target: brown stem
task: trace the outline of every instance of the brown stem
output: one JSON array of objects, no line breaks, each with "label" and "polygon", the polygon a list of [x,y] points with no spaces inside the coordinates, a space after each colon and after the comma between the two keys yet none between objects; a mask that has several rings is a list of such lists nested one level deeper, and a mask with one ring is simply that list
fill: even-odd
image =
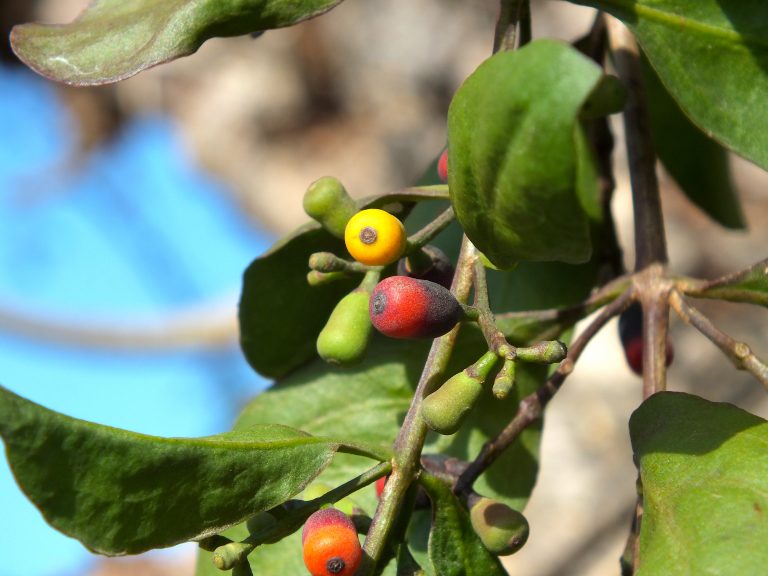
[{"label": "brown stem", "polygon": [[455,487],[456,494],[463,494],[470,490],[474,482],[519,436],[527,427],[540,418],[546,405],[554,396],[573,369],[575,364],[588,343],[601,328],[612,318],[626,309],[632,300],[634,294],[628,289],[618,298],[605,307],[572,344],[568,352],[568,357],[560,363],[557,369],[548,380],[533,393],[522,399],[515,416],[496,438],[486,442],[477,458],[471,463],[460,477]]},{"label": "brown stem", "polygon": [[514,352],[514,348],[507,341],[503,334],[496,325],[494,316],[490,308],[488,292],[486,272],[484,264],[480,260],[476,260],[474,267],[474,287],[475,297],[474,306],[478,313],[477,321],[485,338],[490,350],[503,356],[507,356]]},{"label": "brown stem", "polygon": [[672,307],[684,322],[696,328],[718,347],[730,360],[738,370],[747,370],[760,381],[768,389],[768,367],[754,354],[746,343],[737,341],[714,326],[709,319],[698,310],[686,302],[677,290],[670,292],[669,301]]},{"label": "brown stem", "polygon": [[617,73],[627,89],[627,102],[624,111],[624,120],[635,221],[636,270],[641,270],[651,264],[668,262],[662,210],[655,168],[656,157],[653,145],[643,83],[639,48],[634,37],[624,24],[609,15],[607,21],[610,45]]},{"label": "brown stem", "polygon": [[517,38],[517,27],[522,14],[523,0],[501,0],[494,38],[493,53],[503,50],[514,50]]}]

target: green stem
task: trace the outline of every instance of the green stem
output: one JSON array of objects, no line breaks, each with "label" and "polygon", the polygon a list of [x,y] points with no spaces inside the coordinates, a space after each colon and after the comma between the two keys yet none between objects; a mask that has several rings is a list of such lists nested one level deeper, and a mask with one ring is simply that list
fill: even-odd
[{"label": "green stem", "polygon": [[504,335],[496,325],[495,318],[490,308],[487,281],[487,277],[485,267],[479,259],[475,262],[474,269],[474,289],[475,293],[474,306],[478,314],[477,320],[486,341],[490,350],[506,358],[513,358],[515,351],[515,347],[509,344]]},{"label": "green stem", "polygon": [[420,249],[432,240],[438,234],[448,226],[455,219],[453,208],[449,207],[428,224],[408,238],[406,253],[407,254]]},{"label": "green stem", "polygon": [[[386,484],[364,545],[364,561],[356,574],[363,576],[373,574],[385,550],[394,525],[409,487],[420,471],[420,456],[428,429],[420,415],[420,411],[423,398],[435,388],[443,378],[454,346],[457,338],[460,325],[456,325],[453,330],[433,342],[409,409],[394,445],[393,471]],[[451,290],[460,302],[467,302],[472,285],[472,268],[478,257],[475,248],[468,239],[464,237]]]}]

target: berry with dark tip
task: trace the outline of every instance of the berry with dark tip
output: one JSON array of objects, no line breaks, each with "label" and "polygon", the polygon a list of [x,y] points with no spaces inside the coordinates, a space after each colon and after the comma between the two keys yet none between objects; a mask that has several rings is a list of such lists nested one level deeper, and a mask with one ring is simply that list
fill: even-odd
[{"label": "berry with dark tip", "polygon": [[435,338],[449,332],[463,316],[463,309],[451,292],[442,286],[433,282],[415,279],[404,276],[391,276],[379,282],[372,293],[369,308],[369,313],[372,324],[378,331],[387,336],[400,339],[425,338]]},{"label": "berry with dark tip", "polygon": [[525,517],[519,512],[500,502],[473,494],[469,503],[471,524],[484,546],[494,555],[510,555],[522,548],[529,536],[529,525]]},{"label": "berry with dark tip", "polygon": [[344,513],[334,508],[325,508],[314,513],[307,519],[302,532],[303,558],[306,566],[312,576],[352,576],[358,568],[362,558],[362,551],[355,526],[351,519]]},{"label": "berry with dark tip", "polygon": [[[639,376],[643,376],[643,352],[644,346],[642,333],[643,327],[642,306],[636,301],[620,315],[619,322],[619,332],[620,338],[624,351],[627,363],[633,372]],[[671,364],[674,358],[674,351],[672,343],[668,338],[666,345],[666,356],[665,360],[667,367]]]},{"label": "berry with dark tip", "polygon": [[406,248],[407,238],[404,226],[399,219],[383,210],[377,209],[366,209],[355,214],[347,223],[344,234],[344,238],[347,249],[352,257],[359,262],[371,266],[382,266],[387,265],[399,259]]},{"label": "berry with dark tip", "polygon": [[427,245],[405,258],[401,258],[398,262],[397,274],[403,276],[430,281],[439,284],[447,289],[450,289],[454,274],[454,267],[449,259],[441,249],[431,245]]}]

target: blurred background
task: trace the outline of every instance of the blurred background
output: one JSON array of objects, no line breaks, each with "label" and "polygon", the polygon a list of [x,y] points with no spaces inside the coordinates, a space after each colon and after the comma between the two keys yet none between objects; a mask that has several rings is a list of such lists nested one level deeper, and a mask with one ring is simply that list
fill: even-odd
[{"label": "blurred background", "polygon": [[[347,2],[321,18],[259,37],[208,41],[195,56],[144,72],[115,86],[77,89],[54,85],[19,65],[5,40],[12,24],[34,20],[58,23],[70,21],[85,7],[85,0],[0,2],[0,361],[0,383],[16,392],[69,415],[141,432],[169,436],[199,436],[227,430],[242,402],[268,385],[244,364],[236,344],[236,308],[241,272],[278,237],[304,221],[300,198],[309,183],[322,175],[335,175],[357,196],[394,190],[416,181],[445,145],[447,105],[460,83],[490,52],[497,5],[492,1],[412,0],[386,3]],[[632,513],[635,475],[625,422],[640,400],[640,381],[626,369],[614,324],[598,337],[548,411],[539,484],[527,510],[533,536],[522,552],[508,560],[510,575],[615,575]],[[0,462],[0,576],[188,575],[193,573],[194,545],[132,558],[109,560],[90,555],[80,544],[51,530],[16,487],[4,459]],[[731,163],[750,229],[742,232],[726,231],[693,207],[666,176],[661,177],[672,268],[679,273],[711,278],[763,258],[768,239],[768,180],[762,171],[735,157]],[[673,319],[672,333],[677,356],[669,374],[669,387],[739,404],[768,417],[764,389],[726,363],[711,344]],[[703,303],[716,324],[766,357],[768,314],[764,309]],[[534,1],[534,35],[573,39],[588,28],[594,13],[565,2]],[[623,150],[618,149],[618,186],[613,206],[629,267],[632,263],[632,221]]]}]

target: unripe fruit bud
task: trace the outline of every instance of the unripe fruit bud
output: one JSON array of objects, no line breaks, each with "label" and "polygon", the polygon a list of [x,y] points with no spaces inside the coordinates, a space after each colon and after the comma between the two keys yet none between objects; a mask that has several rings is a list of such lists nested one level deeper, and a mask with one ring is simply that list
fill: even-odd
[{"label": "unripe fruit bud", "polygon": [[304,561],[307,568],[313,576],[352,576],[359,565],[362,558],[362,551],[354,523],[345,514],[334,508],[325,508],[314,513],[307,519],[302,532],[302,540]]},{"label": "unripe fruit bud", "polygon": [[463,309],[449,290],[433,282],[414,279],[403,276],[392,276],[381,281],[372,292],[369,309],[371,321],[377,330],[389,337],[402,339],[417,338],[435,338],[448,332],[463,316]]},{"label": "unripe fruit bud", "polygon": [[484,497],[475,496],[470,498],[470,521],[476,533],[486,548],[494,555],[509,555],[519,550],[527,541],[529,534],[529,526],[525,517],[519,512],[500,502]]},{"label": "unripe fruit bud", "polygon": [[442,250],[434,246],[428,245],[404,258],[400,259],[398,263],[397,274],[403,276],[407,276],[412,278],[426,280],[439,284],[447,289],[450,289],[454,274],[454,268],[451,262]]},{"label": "unripe fruit bud", "polygon": [[248,519],[247,524],[247,528],[250,534],[255,534],[272,528],[277,524],[277,520],[271,513],[264,511]]},{"label": "unripe fruit bud", "polygon": [[436,391],[426,397],[423,401],[421,409],[421,415],[427,425],[433,430],[441,434],[449,435],[457,432],[480,396],[483,389],[483,384],[499,358],[494,352],[487,352],[480,360],[463,371],[451,377]]},{"label": "unripe fruit bud", "polygon": [[439,179],[443,182],[448,182],[448,153],[447,149],[442,152],[439,158],[437,166],[437,171]]},{"label": "unripe fruit bud", "polygon": [[[643,327],[642,306],[636,301],[620,315],[619,322],[619,333],[627,362],[632,371],[639,376],[643,376],[643,351],[644,347],[642,331]],[[674,349],[671,341],[667,338],[666,347],[666,355],[665,362],[668,367],[674,359]]]},{"label": "unripe fruit bud", "polygon": [[323,177],[312,183],[304,194],[303,206],[306,213],[321,224],[328,232],[339,238],[343,238],[346,225],[349,220],[357,211],[356,203],[349,195],[339,180],[333,177]]},{"label": "unripe fruit bud", "polygon": [[356,363],[363,359],[371,333],[371,324],[368,313],[370,292],[360,289],[356,289],[339,301],[318,337],[316,345],[319,356],[329,363],[339,365],[347,365]]},{"label": "unripe fruit bud", "polygon": [[384,266],[396,261],[404,252],[407,242],[407,236],[401,221],[384,210],[374,209],[367,209],[359,212],[350,219],[345,229],[344,236],[346,247],[352,257],[359,262],[371,266]]}]

